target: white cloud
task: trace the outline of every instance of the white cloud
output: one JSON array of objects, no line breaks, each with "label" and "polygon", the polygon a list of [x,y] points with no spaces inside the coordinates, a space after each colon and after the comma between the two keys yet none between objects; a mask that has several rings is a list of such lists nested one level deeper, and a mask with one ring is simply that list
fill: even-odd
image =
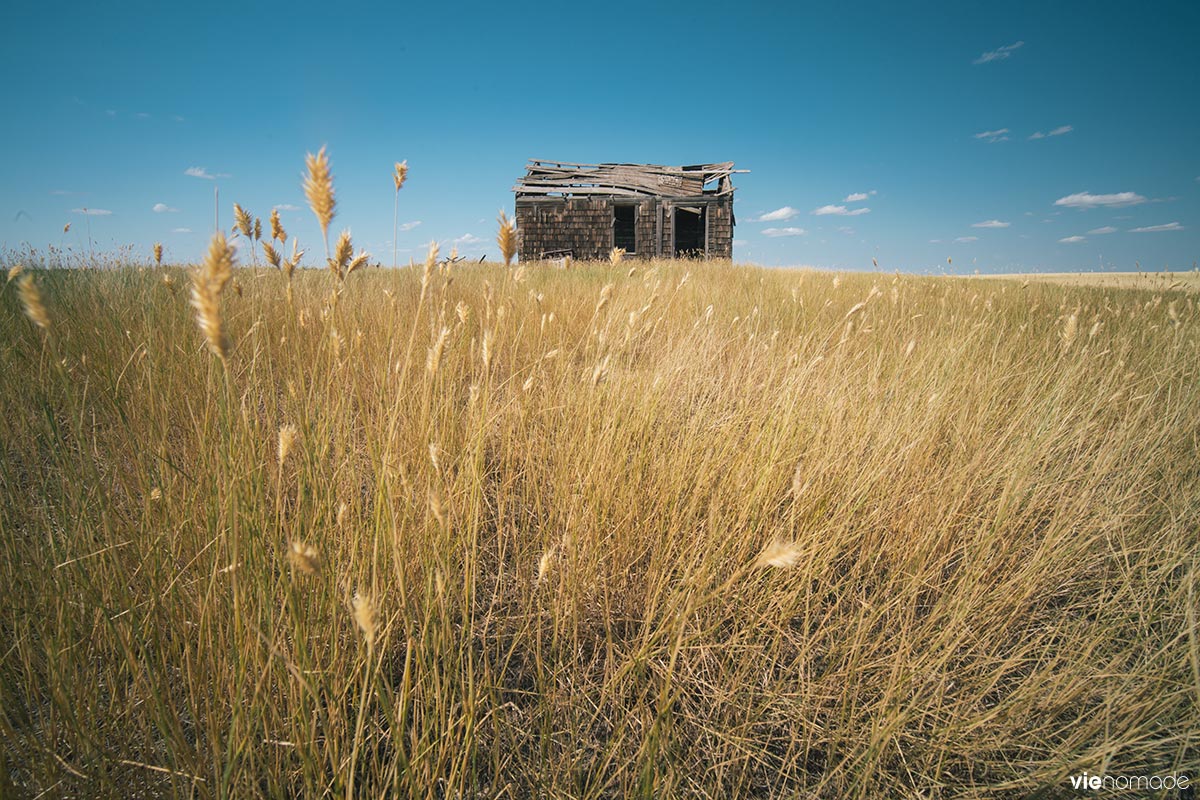
[{"label": "white cloud", "polygon": [[151,115],[146,112],[138,112],[135,116],[139,119],[149,119]]},{"label": "white cloud", "polygon": [[811,214],[819,216],[828,215],[857,216],[871,212],[869,208],[863,207],[852,210],[848,210],[845,205],[825,205],[810,212]]},{"label": "white cloud", "polygon": [[184,227],[178,227],[180,228],[175,228],[170,232],[177,234],[188,234],[192,233],[192,229]]},{"label": "white cloud", "polygon": [[1028,137],[1031,140],[1043,139],[1049,137],[1059,136],[1073,131],[1075,129],[1070,125],[1065,125],[1054,129],[1046,133],[1040,131],[1036,132]]},{"label": "white cloud", "polygon": [[789,206],[785,206],[773,211],[762,214],[757,221],[764,222],[784,221],[796,216],[800,213],[798,210]]},{"label": "white cloud", "polygon": [[1012,52],[1020,48],[1024,45],[1024,41],[1018,41],[1012,44],[1000,47],[995,50],[985,52],[972,62],[977,65],[999,60],[1003,60],[1011,57]]},{"label": "white cloud", "polygon": [[1057,240],[1061,243],[1077,243],[1085,241],[1085,236],[1073,235],[1075,236],[1070,236]]},{"label": "white cloud", "polygon": [[942,243],[942,239],[932,239],[928,241],[930,242],[928,243]]},{"label": "white cloud", "polygon": [[284,203],[286,204],[281,204],[275,207],[277,210],[290,212],[299,211],[302,209],[298,206],[292,204]]},{"label": "white cloud", "polygon": [[1141,233],[1154,232],[1161,232],[1185,230],[1184,226],[1182,226],[1177,222],[1170,222],[1170,223],[1137,228],[1131,229],[1131,232]]},{"label": "white cloud", "polygon": [[786,227],[784,228],[767,228],[762,231],[763,235],[774,238],[783,237],[800,236],[807,235],[807,231],[801,228],[795,227]]},{"label": "white cloud", "polygon": [[983,221],[972,224],[971,227],[976,228],[998,229],[1010,227],[1011,223],[994,219]]},{"label": "white cloud", "polygon": [[209,180],[214,180],[218,178],[227,178],[232,176],[226,173],[209,173],[206,167],[200,167],[194,166],[186,169],[184,174],[193,177]]},{"label": "white cloud", "polygon": [[403,223],[398,227],[402,231],[409,231],[414,229],[422,224],[422,220],[416,220]]},{"label": "white cloud", "polygon": [[989,143],[994,143],[1002,141],[1006,141],[1010,138],[1006,135],[1011,131],[1007,128],[983,131],[975,134],[973,138],[985,140]]},{"label": "white cloud", "polygon": [[1135,205],[1147,202],[1146,198],[1133,192],[1124,192],[1112,194],[1094,195],[1086,191],[1062,197],[1055,201],[1054,205],[1077,208],[1112,207]]},{"label": "white cloud", "polygon": [[1117,228],[1110,226],[1106,226],[1087,231],[1091,235],[1099,235],[1110,234],[1116,232]]},{"label": "white cloud", "polygon": [[175,213],[180,212],[178,208],[171,207],[166,204],[160,202],[155,204],[151,209],[156,213]]},{"label": "white cloud", "polygon": [[454,239],[453,242],[457,244],[473,245],[486,241],[470,233],[466,233]]},{"label": "white cloud", "polygon": [[962,237],[957,237],[954,242],[963,243],[968,243],[978,241],[978,237],[974,236],[966,236]]},{"label": "white cloud", "polygon": [[841,226],[837,228],[837,232],[843,233],[847,235],[855,235],[855,229],[849,226]]},{"label": "white cloud", "polygon": [[869,197],[877,194],[877,190],[871,190],[867,192],[862,192],[852,193],[845,198],[843,202],[849,203],[867,200]]},{"label": "white cloud", "polygon": [[110,210],[95,208],[76,208],[71,210],[76,213],[92,216],[108,216],[114,213]]}]

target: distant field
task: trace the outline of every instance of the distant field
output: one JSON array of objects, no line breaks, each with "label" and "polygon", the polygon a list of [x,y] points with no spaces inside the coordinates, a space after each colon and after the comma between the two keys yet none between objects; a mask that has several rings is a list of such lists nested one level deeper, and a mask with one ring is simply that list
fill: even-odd
[{"label": "distant field", "polygon": [[1185,272],[1119,272],[1040,273],[972,276],[993,279],[1009,279],[1021,281],[1044,282],[1073,286],[1092,286],[1106,288],[1125,288],[1159,292],[1173,290],[1181,290],[1191,292],[1200,292],[1200,273],[1194,270]]},{"label": "distant field", "polygon": [[8,281],[0,302],[0,797],[867,798],[1072,796],[1070,775],[1200,772],[1200,353],[1196,299],[1152,276],[1030,276],[1022,282],[796,272],[706,264],[629,262],[507,269],[497,264],[351,272],[342,282],[326,271],[211,270],[201,286],[183,268],[37,272]]}]

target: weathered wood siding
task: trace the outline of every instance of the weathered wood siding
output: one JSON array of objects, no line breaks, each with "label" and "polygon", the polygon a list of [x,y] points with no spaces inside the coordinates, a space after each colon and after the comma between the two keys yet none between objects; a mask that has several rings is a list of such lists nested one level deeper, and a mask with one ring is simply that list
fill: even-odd
[{"label": "weathered wood siding", "polygon": [[557,201],[516,202],[516,213],[518,236],[518,252],[521,260],[537,260],[546,252],[572,250],[576,259],[591,260],[607,258],[612,246],[612,201],[608,198],[570,198]]},{"label": "weathered wood siding", "polygon": [[[519,258],[524,261],[539,260],[544,253],[569,250],[580,260],[605,260],[613,246],[613,205],[624,198],[600,197],[576,198],[516,199],[516,214]],[[648,198],[637,203],[637,215],[635,223],[636,255],[643,258],[672,257],[674,250],[674,205],[707,206],[707,228],[706,255],[710,258],[732,258],[733,218],[732,194],[715,198]]]},{"label": "weathered wood siding", "polygon": [[732,259],[733,221],[733,200],[731,195],[709,202],[707,214],[708,218],[707,253],[707,258]]}]

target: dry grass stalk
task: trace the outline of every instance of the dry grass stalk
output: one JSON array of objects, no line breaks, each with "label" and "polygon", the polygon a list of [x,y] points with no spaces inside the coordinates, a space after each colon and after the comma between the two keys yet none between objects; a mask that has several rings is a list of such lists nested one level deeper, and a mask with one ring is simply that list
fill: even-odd
[{"label": "dry grass stalk", "polygon": [[429,349],[427,356],[427,372],[432,376],[436,374],[440,365],[446,342],[450,331],[449,327],[443,326],[440,331],[437,338],[433,344]]},{"label": "dry grass stalk", "polygon": [[38,327],[45,331],[50,329],[50,319],[43,303],[40,291],[36,284],[32,273],[26,273],[19,278],[17,285],[19,298],[26,316]]},{"label": "dry grass stalk", "polygon": [[336,244],[333,257],[327,262],[330,270],[339,281],[344,279],[353,254],[353,246],[349,230],[343,230]]},{"label": "dry grass stalk", "polygon": [[310,153],[306,154],[307,173],[303,188],[311,209],[317,218],[325,241],[327,258],[329,253],[328,244],[328,228],[335,214],[336,202],[329,162],[324,145],[316,155]]},{"label": "dry grass stalk", "polygon": [[23,272],[25,268],[22,264],[16,264],[9,268],[7,275],[7,282],[11,282]]},{"label": "dry grass stalk", "polygon": [[278,463],[281,468],[284,465],[295,444],[298,434],[298,428],[293,424],[284,424],[279,429],[278,436],[277,451]]},{"label": "dry grass stalk", "polygon": [[163,246],[161,242],[155,242],[152,249],[154,258],[156,265],[161,267],[163,254]]},{"label": "dry grass stalk", "polygon": [[620,265],[626,253],[625,249],[614,247],[609,254],[610,265],[615,266]]},{"label": "dry grass stalk", "polygon": [[234,224],[232,230],[239,233],[248,239],[253,239],[253,220],[251,214],[237,203],[234,203]]},{"label": "dry grass stalk", "polygon": [[755,568],[777,568],[784,569],[794,567],[800,557],[800,547],[795,543],[776,540],[768,544],[759,555],[754,564]]},{"label": "dry grass stalk", "polygon": [[220,295],[232,275],[233,252],[223,233],[217,232],[212,240],[204,262],[192,275],[193,281],[191,299],[191,304],[196,311],[198,324],[204,335],[210,351],[224,362],[230,352],[231,344],[223,326],[219,302]]},{"label": "dry grass stalk", "polygon": [[288,236],[282,225],[278,209],[272,209],[269,219],[271,230],[271,239],[278,241],[282,244],[286,244]]},{"label": "dry grass stalk", "polygon": [[517,250],[515,221],[508,218],[503,209],[498,216],[499,227],[497,237],[497,241],[505,266],[510,266]]},{"label": "dry grass stalk", "polygon": [[319,553],[312,547],[298,540],[293,540],[290,545],[288,553],[289,561],[294,569],[309,575],[316,575],[320,573],[322,565]]},{"label": "dry grass stalk", "polygon": [[377,616],[376,607],[371,597],[356,591],[352,601],[353,614],[356,624],[369,646],[373,646],[376,638],[377,630]]},{"label": "dry grass stalk", "polygon": [[279,254],[270,241],[263,241],[262,246],[265,258],[270,265],[277,269],[282,269],[282,262]]},{"label": "dry grass stalk", "polygon": [[367,265],[370,255],[364,251],[360,251],[348,264],[346,268],[346,276]]}]

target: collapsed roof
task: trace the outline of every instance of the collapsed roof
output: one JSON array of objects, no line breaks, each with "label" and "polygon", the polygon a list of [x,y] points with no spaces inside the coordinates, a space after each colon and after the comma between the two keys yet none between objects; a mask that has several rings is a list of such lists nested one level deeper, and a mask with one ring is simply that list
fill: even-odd
[{"label": "collapsed roof", "polygon": [[589,195],[647,197],[717,197],[734,193],[730,175],[749,171],[732,169],[734,162],[683,166],[666,166],[647,164],[587,164],[542,160],[530,160],[526,175],[512,188],[518,197],[533,195],[585,196]]}]

